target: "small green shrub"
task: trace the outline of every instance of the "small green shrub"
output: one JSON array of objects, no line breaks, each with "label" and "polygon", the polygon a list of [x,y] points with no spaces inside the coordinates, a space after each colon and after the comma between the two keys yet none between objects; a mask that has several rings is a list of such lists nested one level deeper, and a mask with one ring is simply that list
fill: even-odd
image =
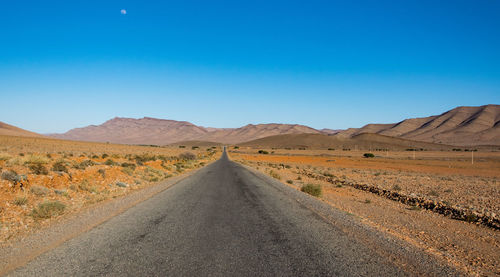
[{"label": "small green shrub", "polygon": [[294,181],[290,180],[285,181],[289,184],[293,184],[293,182]]},{"label": "small green shrub", "polygon": [[376,156],[372,153],[365,153],[362,155],[366,158],[373,158]]},{"label": "small green shrub", "polygon": [[54,193],[55,193],[59,195],[68,196],[67,190],[63,189],[62,190],[56,189],[55,188]]},{"label": "small green shrub", "polygon": [[317,197],[321,196],[322,192],[322,189],[320,185],[311,184],[307,184],[307,185],[302,186],[301,191],[309,194],[313,196]]},{"label": "small green shrub", "polygon": [[52,171],[64,172],[68,173],[68,167],[67,169],[66,165],[64,161],[57,161],[57,162],[53,164],[52,169]]},{"label": "small green shrub", "polygon": [[148,154],[149,153],[145,153],[140,155],[135,155],[134,159],[138,165],[143,165],[145,162],[152,161],[156,160],[158,158],[154,155]]},{"label": "small green shrub", "polygon": [[28,167],[30,170],[32,174],[41,175],[47,175],[48,173],[48,171],[46,167],[42,164],[30,164]]},{"label": "small green shrub", "polygon": [[264,150],[259,150],[258,153],[261,154],[269,154],[269,152]]},{"label": "small green shrub", "polygon": [[136,164],[132,163],[125,163],[127,162],[121,164],[121,166],[125,168],[132,168],[130,169],[135,170],[136,166]]},{"label": "small green shrub", "polygon": [[179,155],[179,158],[183,160],[192,160],[196,159],[196,155],[190,152],[184,152]]},{"label": "small green shrub", "polygon": [[62,214],[64,211],[66,207],[64,204],[58,201],[47,201],[40,204],[35,208],[32,211],[30,215],[34,218],[37,219],[45,219]]},{"label": "small green shrub", "polygon": [[276,179],[281,180],[281,176],[277,173],[272,170],[270,170],[269,173],[270,176]]},{"label": "small green shrub", "polygon": [[28,199],[24,196],[18,196],[20,197],[16,197],[13,202],[14,205],[21,206],[26,205],[28,203]]},{"label": "small green shrub", "polygon": [[17,181],[19,178],[19,176],[16,171],[12,170],[10,170],[2,172],[1,177],[4,181],[5,180],[12,182],[17,182]]},{"label": "small green shrub", "polygon": [[107,159],[105,158],[109,157],[109,155],[105,153],[103,154],[102,154],[101,158],[103,159]]},{"label": "small green shrub", "polygon": [[93,193],[97,193],[98,192],[96,187],[90,185],[88,181],[89,180],[84,180],[77,185],[77,186],[81,191],[85,191]]},{"label": "small green shrub", "polygon": [[130,167],[123,167],[121,170],[121,171],[130,176],[133,175],[134,171],[134,168]]},{"label": "small green shrub", "polygon": [[115,164],[115,162],[111,159],[107,159],[104,164],[110,166],[116,165]]},{"label": "small green shrub", "polygon": [[51,191],[47,188],[42,186],[33,186],[30,188],[30,192],[38,196],[43,196],[49,193]]},{"label": "small green shrub", "polygon": [[87,167],[95,165],[96,163],[91,160],[85,160],[81,162],[75,165],[74,164],[74,168],[82,170],[85,170]]}]

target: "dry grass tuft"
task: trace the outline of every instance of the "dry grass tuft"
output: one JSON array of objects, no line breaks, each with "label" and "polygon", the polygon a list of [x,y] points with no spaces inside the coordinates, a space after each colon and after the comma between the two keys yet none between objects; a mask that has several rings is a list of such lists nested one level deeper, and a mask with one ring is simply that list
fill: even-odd
[{"label": "dry grass tuft", "polygon": [[34,218],[37,219],[45,219],[60,215],[63,213],[66,207],[64,204],[58,201],[45,201],[47,202],[40,203],[37,207],[33,209],[30,215]]}]

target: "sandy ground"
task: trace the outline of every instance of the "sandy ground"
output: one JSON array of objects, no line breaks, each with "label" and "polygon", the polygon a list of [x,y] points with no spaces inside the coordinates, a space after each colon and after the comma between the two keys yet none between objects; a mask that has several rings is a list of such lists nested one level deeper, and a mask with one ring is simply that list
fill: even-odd
[{"label": "sandy ground", "polygon": [[[0,171],[2,175],[0,179],[0,243],[16,237],[23,236],[52,223],[67,215],[74,213],[90,205],[137,191],[161,181],[202,166],[218,157],[214,148],[193,148],[135,146],[66,141],[47,139],[0,136]],[[62,210],[41,209],[45,203],[62,203]],[[19,179],[22,175],[22,186],[7,177],[12,170]],[[179,158],[186,152],[193,153],[192,159]],[[57,168],[55,164],[64,165]]]},{"label": "sandy ground", "polygon": [[255,149],[233,149],[230,154],[232,159],[253,167],[276,178],[292,187],[299,189],[306,184],[321,184],[323,192],[321,199],[353,216],[360,218],[366,223],[424,249],[429,253],[445,259],[451,264],[473,275],[499,275],[500,247],[500,235],[498,231],[489,228],[451,219],[429,211],[416,209],[406,205],[346,186],[338,187],[331,184],[306,177],[299,172],[304,169],[320,174],[329,174],[353,182],[365,184],[374,184],[383,188],[398,189],[402,192],[450,202],[457,206],[497,213],[500,209],[500,193],[498,180],[500,173],[500,153],[474,153],[476,159],[473,166],[470,160],[471,153],[437,152],[417,152],[414,160],[412,153],[403,152],[375,153],[378,157],[370,159],[362,158],[364,152],[330,151],[270,150],[268,155],[257,154]]}]

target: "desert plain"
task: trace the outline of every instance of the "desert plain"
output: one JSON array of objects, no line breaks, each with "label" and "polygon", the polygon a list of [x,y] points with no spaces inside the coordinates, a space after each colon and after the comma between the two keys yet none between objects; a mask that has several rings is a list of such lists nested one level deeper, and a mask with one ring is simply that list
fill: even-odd
[{"label": "desert plain", "polygon": [[53,139],[10,136],[0,136],[0,169],[2,173],[0,180],[0,243],[5,243],[12,239],[19,238],[51,224],[59,219],[93,205],[128,194],[152,185],[158,182],[202,166],[217,158],[218,148],[210,147],[162,147],[67,141]]},{"label": "desert plain", "polygon": [[[497,217],[500,211],[500,151],[466,151],[457,149],[450,151],[390,151],[327,149],[290,149],[256,148],[233,146],[229,152],[230,157],[236,161],[265,173],[298,190],[308,185],[321,186],[321,194],[318,198],[378,229],[411,243],[473,275],[500,275],[498,264],[500,257],[500,236],[497,229],[461,220],[457,220],[424,208],[391,200],[379,195],[350,186],[326,181],[324,177],[352,184],[363,184],[409,196],[418,197],[468,211],[488,214]],[[364,153],[372,153],[375,157],[365,158]]]}]

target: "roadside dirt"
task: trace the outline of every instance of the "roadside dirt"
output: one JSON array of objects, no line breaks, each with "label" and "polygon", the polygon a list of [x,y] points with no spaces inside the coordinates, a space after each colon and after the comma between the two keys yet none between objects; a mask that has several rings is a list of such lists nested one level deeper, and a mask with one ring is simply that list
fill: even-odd
[{"label": "roadside dirt", "polygon": [[[215,148],[202,149],[196,148],[187,150],[183,148],[117,145],[100,143],[77,142],[35,138],[24,138],[0,136],[0,243],[30,234],[55,222],[60,218],[77,212],[91,205],[128,194],[154,185],[158,182],[198,168],[217,158]],[[192,153],[186,157],[186,152]]]},{"label": "roadside dirt", "polygon": [[151,186],[111,199],[85,207],[70,214],[69,213],[54,220],[34,232],[20,236],[0,244],[0,276],[5,274],[12,270],[25,264],[39,255],[56,247],[68,240],[101,224],[134,206],[173,186],[182,180],[194,174],[197,170],[192,170],[183,174]]},{"label": "roadside dirt", "polygon": [[[432,212],[415,208],[346,186],[338,187],[326,182],[319,181],[300,174],[301,169],[313,170],[319,174],[331,174],[355,182],[374,184],[391,188],[398,184],[401,191],[429,196],[429,191],[437,199],[448,199],[462,205],[498,211],[500,204],[497,178],[500,171],[492,172],[497,168],[496,154],[488,155],[483,161],[484,165],[479,162],[477,170],[463,171],[459,167],[465,161],[456,161],[457,157],[446,157],[444,153],[436,153],[432,159],[427,152],[429,161],[404,160],[399,153],[392,157],[379,160],[368,160],[363,158],[339,156],[320,156],[325,153],[332,155],[326,151],[308,156],[294,156],[281,150],[279,155],[260,155],[252,153],[230,153],[233,160],[243,163],[269,175],[298,190],[305,184],[321,184],[323,193],[321,199],[353,216],[358,217],[367,224],[419,247],[432,254],[473,275],[500,275],[498,264],[500,260],[500,233],[489,228],[451,219]],[[448,167],[451,173],[440,170],[444,163],[450,163],[455,167]],[[451,190],[448,194],[443,191]]]}]

